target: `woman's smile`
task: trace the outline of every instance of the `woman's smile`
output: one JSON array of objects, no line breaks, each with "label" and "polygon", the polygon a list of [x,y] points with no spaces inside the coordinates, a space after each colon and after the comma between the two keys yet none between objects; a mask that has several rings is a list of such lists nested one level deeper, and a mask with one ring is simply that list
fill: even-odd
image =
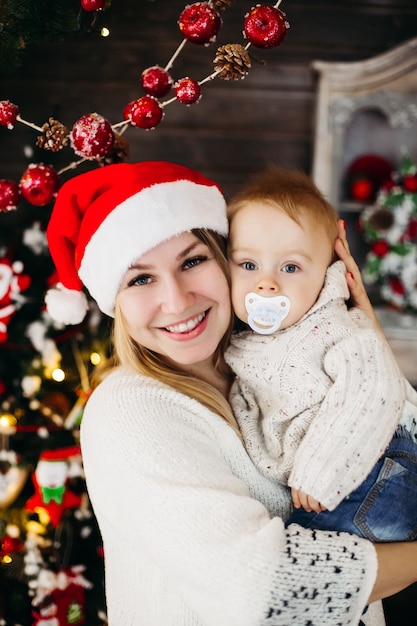
[{"label": "woman's smile", "polygon": [[201,326],[201,322],[205,319],[207,315],[207,311],[206,311],[186,321],[181,322],[173,325],[169,325],[164,327],[165,330],[174,335],[186,336],[187,339],[190,334],[194,335],[191,331],[198,330],[198,331],[202,330]]}]

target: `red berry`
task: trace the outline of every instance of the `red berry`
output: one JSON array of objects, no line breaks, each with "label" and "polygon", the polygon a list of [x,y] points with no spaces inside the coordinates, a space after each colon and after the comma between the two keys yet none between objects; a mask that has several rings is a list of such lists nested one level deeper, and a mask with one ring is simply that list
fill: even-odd
[{"label": "red berry", "polygon": [[405,175],[403,179],[403,184],[405,191],[410,192],[416,192],[417,190],[417,176],[409,174],[410,175]]},{"label": "red berry", "polygon": [[216,10],[207,2],[197,2],[185,7],[180,16],[178,21],[179,27],[184,37],[191,42],[198,44],[208,44],[215,41],[219,29],[222,23],[220,16]]},{"label": "red berry", "polygon": [[388,179],[384,181],[381,186],[381,191],[387,193],[395,186],[395,182],[392,179]]},{"label": "red berry", "polygon": [[260,48],[268,48],[275,47],[281,44],[285,37],[289,26],[284,13],[275,7],[267,5],[256,5],[245,15],[244,22],[244,34],[251,44]]},{"label": "red berry", "polygon": [[12,129],[16,121],[18,114],[19,116],[19,111],[18,106],[14,104],[7,100],[2,100],[4,101],[0,101],[0,125],[5,126],[9,129]]},{"label": "red berry", "polygon": [[94,11],[103,9],[105,5],[105,0],[81,0],[81,7],[86,11]]},{"label": "red berry", "polygon": [[132,101],[125,105],[125,106],[123,110],[123,119],[130,122],[131,120],[131,112],[134,105],[136,101]]},{"label": "red berry", "polygon": [[128,118],[130,121],[131,125],[146,129],[152,129],[160,123],[164,114],[162,106],[155,97],[148,95],[142,97],[131,103],[130,110],[128,114]]},{"label": "red berry", "polygon": [[393,293],[402,296],[406,295],[405,294],[405,289],[404,285],[400,279],[400,278],[396,277],[392,277],[389,283]]},{"label": "red berry", "polygon": [[183,77],[185,78],[180,79],[175,83],[174,88],[175,94],[178,101],[186,105],[190,105],[199,101],[201,97],[201,89],[199,83],[195,80],[188,77]]},{"label": "red berry", "polygon": [[43,206],[53,201],[56,195],[60,185],[59,177],[56,171],[50,166],[40,163],[38,164],[30,164],[22,176],[20,182],[20,190],[23,197],[31,204],[37,206]]},{"label": "red berry", "polygon": [[172,77],[170,75],[166,70],[159,66],[155,65],[144,70],[141,75],[141,82],[143,88],[147,94],[159,97],[165,96],[170,90],[173,83]]},{"label": "red berry", "polygon": [[376,256],[381,257],[385,257],[389,251],[389,246],[387,242],[383,240],[380,240],[375,242],[372,246],[372,251]]},{"label": "red berry", "polygon": [[71,145],[75,153],[87,159],[94,159],[102,157],[109,153],[113,146],[114,142],[114,134],[110,122],[100,115],[96,113],[92,113],[83,116],[74,124],[70,134]]},{"label": "red berry", "polygon": [[408,225],[407,232],[406,231],[407,240],[409,240],[413,241],[417,239],[417,219],[411,219]]},{"label": "red berry", "polygon": [[20,200],[20,193],[19,186],[15,182],[8,180],[2,179],[0,182],[0,211],[8,211],[16,208]]}]

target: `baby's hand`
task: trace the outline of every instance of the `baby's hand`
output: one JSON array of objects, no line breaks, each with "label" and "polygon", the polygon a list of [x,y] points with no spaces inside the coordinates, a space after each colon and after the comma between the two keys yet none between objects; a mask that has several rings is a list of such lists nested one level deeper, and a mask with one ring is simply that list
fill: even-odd
[{"label": "baby's hand", "polygon": [[315,499],[302,491],[291,488],[291,492],[293,504],[295,508],[304,508],[308,513],[313,511],[318,513],[327,509],[323,506],[322,506],[320,502]]}]

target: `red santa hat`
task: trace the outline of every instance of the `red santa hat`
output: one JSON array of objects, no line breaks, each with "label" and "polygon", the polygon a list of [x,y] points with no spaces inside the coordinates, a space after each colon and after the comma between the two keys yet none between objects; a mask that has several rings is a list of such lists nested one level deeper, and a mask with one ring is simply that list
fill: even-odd
[{"label": "red santa hat", "polygon": [[74,445],[72,446],[68,446],[64,448],[52,449],[43,451],[40,455],[39,461],[66,461],[72,457],[77,456],[81,454],[81,450],[80,446]]},{"label": "red santa hat", "polygon": [[79,324],[87,312],[87,300],[82,290],[83,284],[103,312],[113,317],[116,296],[122,279],[129,266],[140,256],[154,247],[176,235],[198,228],[208,228],[226,237],[228,230],[225,200],[218,185],[201,174],[184,166],[161,161],[151,161],[132,164],[125,163],[106,166],[72,178],[60,188],[47,231],[49,247],[58,275],[59,283],[56,289],[49,290],[45,299],[47,309],[52,318],[64,324]]}]

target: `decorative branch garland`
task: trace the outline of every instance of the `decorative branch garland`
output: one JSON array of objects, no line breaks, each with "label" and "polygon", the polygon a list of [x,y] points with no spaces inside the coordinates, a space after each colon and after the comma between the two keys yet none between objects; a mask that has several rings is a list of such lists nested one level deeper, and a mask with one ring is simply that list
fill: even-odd
[{"label": "decorative branch garland", "polygon": [[[123,120],[113,124],[98,113],[88,113],[77,120],[70,131],[62,124],[51,117],[41,127],[22,118],[17,105],[7,100],[0,101],[0,124],[11,130],[17,121],[40,133],[35,144],[42,149],[57,152],[69,145],[79,158],[58,172],[50,165],[30,163],[18,183],[4,179],[0,179],[0,212],[16,209],[22,197],[33,206],[45,206],[54,200],[60,185],[60,175],[79,166],[82,162],[95,160],[100,166],[122,161],[127,157],[128,143],[122,134],[131,126],[147,130],[154,129],[164,118],[166,106],[177,100],[188,107],[201,100],[201,86],[217,77],[224,80],[236,80],[245,78],[251,67],[251,60],[248,50],[251,45],[265,49],[279,46],[285,38],[289,25],[284,12],[278,8],[282,0],[278,0],[274,5],[259,4],[250,9],[244,17],[243,35],[247,42],[245,46],[237,43],[220,46],[217,50],[213,62],[213,72],[202,80],[198,81],[187,76],[174,82],[169,71],[187,42],[207,46],[215,41],[223,22],[220,14],[232,4],[235,0],[211,0],[204,2],[196,2],[186,6],[179,17],[178,26],[184,38],[164,68],[155,65],[144,70],[140,76],[145,95],[127,104],[123,111]],[[83,10],[95,11],[104,7],[104,0],[80,0]],[[173,89],[174,96],[164,101],[159,100],[168,94]]]}]

